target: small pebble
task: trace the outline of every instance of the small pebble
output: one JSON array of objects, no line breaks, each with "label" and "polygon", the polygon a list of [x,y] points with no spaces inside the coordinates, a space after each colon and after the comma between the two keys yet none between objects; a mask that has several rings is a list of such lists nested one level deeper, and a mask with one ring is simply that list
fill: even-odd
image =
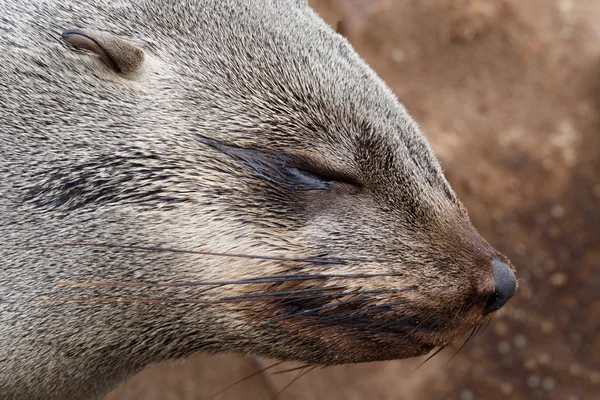
[{"label": "small pebble", "polygon": [[542,365],[548,365],[550,364],[552,360],[551,356],[547,353],[541,353],[538,359],[539,363]]},{"label": "small pebble", "polygon": [[551,391],[555,388],[556,384],[555,380],[551,377],[545,377],[542,382],[542,387],[547,391]]},{"label": "small pebble", "polygon": [[532,375],[527,378],[527,385],[531,388],[535,388],[539,386],[540,382],[541,381],[539,376],[535,375]]},{"label": "small pebble", "polygon": [[513,386],[509,383],[503,383],[502,385],[501,383],[500,389],[503,394],[503,395],[508,396],[512,394],[513,392]]},{"label": "small pebble", "polygon": [[507,341],[502,341],[498,344],[497,348],[498,352],[502,354],[506,354],[510,352],[511,348],[511,346],[509,342]]},{"label": "small pebble", "polygon": [[565,213],[565,211],[563,207],[559,205],[555,205],[551,210],[551,214],[553,217],[558,219],[563,217]]},{"label": "small pebble", "polygon": [[528,342],[526,337],[524,335],[520,334],[516,336],[514,340],[514,344],[517,348],[522,349],[526,347]]},{"label": "small pebble", "polygon": [[548,335],[552,333],[554,330],[554,326],[553,322],[549,321],[543,321],[541,324],[541,328],[542,332]]},{"label": "small pebble", "polygon": [[582,365],[576,364],[574,363],[569,366],[569,371],[571,375],[575,376],[579,376],[582,374],[583,370],[584,369],[580,366]]},{"label": "small pebble", "polygon": [[572,0],[561,0],[559,3],[559,7],[561,12],[567,13],[571,11],[572,10],[574,5]]},{"label": "small pebble", "polygon": [[472,391],[468,389],[464,389],[460,394],[460,400],[472,400],[474,399],[474,395]]},{"label": "small pebble", "polygon": [[558,288],[558,287],[562,287],[567,283],[568,279],[567,275],[561,272],[556,272],[551,275],[550,280],[551,285]]},{"label": "small pebble", "polygon": [[391,57],[394,62],[399,63],[403,61],[405,56],[405,54],[403,50],[399,48],[393,48],[391,52]]},{"label": "small pebble", "polygon": [[537,366],[537,361],[532,359],[528,359],[524,364],[525,368],[528,370],[534,370]]}]

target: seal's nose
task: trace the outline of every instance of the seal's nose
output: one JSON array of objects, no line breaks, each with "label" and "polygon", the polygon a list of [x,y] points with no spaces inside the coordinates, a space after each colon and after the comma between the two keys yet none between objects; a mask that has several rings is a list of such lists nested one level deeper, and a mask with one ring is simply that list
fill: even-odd
[{"label": "seal's nose", "polygon": [[486,315],[499,309],[514,295],[517,283],[516,278],[510,267],[506,264],[499,260],[496,259],[492,261],[493,274],[495,281],[495,292],[490,297],[483,314]]}]

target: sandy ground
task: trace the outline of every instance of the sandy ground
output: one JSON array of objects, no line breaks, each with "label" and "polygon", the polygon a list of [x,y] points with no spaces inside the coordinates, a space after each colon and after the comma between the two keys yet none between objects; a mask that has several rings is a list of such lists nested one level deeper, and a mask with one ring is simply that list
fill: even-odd
[{"label": "sandy ground", "polygon": [[[447,176],[469,210],[473,223],[492,244],[509,256],[518,269],[519,288],[516,296],[482,333],[446,364],[456,349],[447,349],[415,372],[420,360],[344,366],[313,370],[285,390],[278,399],[548,399],[575,400],[600,399],[600,308],[600,37],[600,0],[341,0],[347,3],[323,0],[311,2],[328,22],[343,29],[354,46],[392,88],[420,124],[446,169]],[[185,361],[151,366],[107,398],[111,400],[150,399],[203,399],[269,364],[265,361],[228,357],[196,356]],[[269,399],[297,376],[298,372],[276,375],[262,373],[215,398],[219,399]]]}]

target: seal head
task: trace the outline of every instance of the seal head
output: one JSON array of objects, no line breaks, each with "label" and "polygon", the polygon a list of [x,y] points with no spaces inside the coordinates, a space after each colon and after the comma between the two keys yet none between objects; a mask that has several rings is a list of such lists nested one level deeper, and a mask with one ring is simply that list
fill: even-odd
[{"label": "seal head", "polygon": [[8,398],[83,399],[99,397],[148,364],[199,352],[231,352],[325,365],[414,357],[450,343],[486,321],[514,294],[516,283],[510,262],[477,233],[418,127],[397,98],[345,41],[300,1],[235,0],[115,2],[106,0],[58,2],[11,0],[2,4],[0,51],[0,340],[5,350],[0,358],[0,392]]}]

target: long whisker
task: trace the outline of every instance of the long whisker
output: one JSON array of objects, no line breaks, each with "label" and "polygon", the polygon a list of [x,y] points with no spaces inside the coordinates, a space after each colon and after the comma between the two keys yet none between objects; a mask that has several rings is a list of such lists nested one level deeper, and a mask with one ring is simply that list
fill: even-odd
[{"label": "long whisker", "polygon": [[447,347],[444,346],[442,346],[438,349],[420,364],[415,369],[413,372],[417,371],[420,368],[427,362],[437,355]]},{"label": "long whisker", "polygon": [[224,302],[210,300],[188,299],[146,299],[124,298],[75,298],[38,298],[37,301],[49,303],[127,303],[150,304],[218,304]]},{"label": "long whisker", "polygon": [[415,331],[425,325],[425,322],[435,315],[436,314],[445,308],[445,306],[443,306],[439,308],[432,313],[423,320],[421,321],[419,325],[415,326],[408,334],[408,335],[412,335]]},{"label": "long whisker", "polygon": [[310,364],[306,365],[305,365],[288,369],[279,371],[271,372],[271,375],[275,375],[282,374],[295,371],[304,369],[311,366]]},{"label": "long whisker", "polygon": [[206,399],[210,400],[223,393],[233,387],[249,379],[274,367],[284,362],[282,360],[271,365],[261,369],[239,380],[234,382],[216,393],[215,393]]},{"label": "long whisker", "polygon": [[393,325],[396,325],[401,322],[418,316],[423,313],[421,312],[418,312],[411,314],[397,320],[392,321],[388,323],[376,326],[380,329]]},{"label": "long whisker", "polygon": [[[338,322],[352,319],[356,319],[370,314],[376,313],[380,313],[381,309],[390,308],[394,306],[399,305],[407,304],[409,302],[405,300],[402,301],[394,302],[377,305],[369,306],[364,311],[357,313],[353,313],[356,311],[342,311],[336,315],[347,315],[345,316],[339,317],[331,319],[330,322]],[[413,288],[399,289],[398,292],[403,291],[412,290],[416,290]]]},{"label": "long whisker", "polygon": [[[386,327],[399,324],[399,323],[408,319],[413,318],[421,314],[422,312],[423,311],[418,311],[420,312],[413,313],[396,320],[394,320],[384,324],[379,324],[375,322],[368,327],[372,327],[374,326],[380,329]],[[413,304],[409,304],[405,309],[406,310],[415,308],[425,300],[421,300]]]},{"label": "long whisker", "polygon": [[433,331],[436,326],[442,321],[443,321],[444,317],[445,316],[441,315],[433,322],[435,323],[430,324],[428,328],[427,329],[431,330],[429,331]]},{"label": "long whisker", "polygon": [[290,295],[294,295],[302,293],[307,293],[316,292],[337,290],[341,290],[345,288],[344,286],[331,286],[333,287],[313,288],[302,289],[296,290],[276,292],[260,293],[248,295],[230,297],[220,298],[224,301],[238,299],[259,299],[265,297],[277,297]]},{"label": "long whisker", "polygon": [[267,322],[265,325],[270,325],[285,320],[312,313],[339,306],[367,300],[366,296],[359,298],[326,305],[309,309],[303,310],[299,312],[289,315]]},{"label": "long whisker", "polygon": [[285,386],[277,393],[275,395],[272,399],[276,399],[283,391],[289,387],[294,383],[307,374],[316,368],[317,368],[317,365],[316,365],[303,372],[302,372],[295,378]]},{"label": "long whisker", "polygon": [[301,258],[285,257],[267,256],[226,253],[209,252],[193,250],[133,245],[123,245],[103,243],[95,243],[78,242],[74,243],[54,243],[41,245],[44,248],[79,247],[94,247],[114,249],[155,252],[164,252],[190,254],[219,257],[224,257],[267,260],[278,261],[284,261],[306,263],[335,264],[343,264],[347,261],[366,262],[370,263],[381,262],[380,260],[363,258]]},{"label": "long whisker", "polygon": [[448,364],[465,346],[474,336],[476,332],[477,327],[474,327],[470,332],[468,337],[467,338],[460,347],[448,360],[444,365],[444,366]]},{"label": "long whisker", "polygon": [[[51,303],[62,302],[111,303],[125,303],[160,304],[216,304],[242,302],[261,300],[267,300],[271,297],[261,298],[256,297],[252,298],[245,296],[235,297],[223,298],[216,300],[190,299],[147,299],[125,298],[41,298],[37,300],[39,301]],[[380,290],[365,290],[367,291],[341,292],[325,294],[312,294],[297,296],[287,296],[282,298],[283,302],[298,300],[309,300],[319,298],[337,298],[351,295],[366,294],[380,294],[394,292],[395,290],[382,291]],[[339,302],[334,305],[339,305]]]},{"label": "long whisker", "polygon": [[486,330],[490,323],[492,319],[492,317],[490,317],[487,321],[483,327],[480,332],[477,333],[480,334],[484,332]]},{"label": "long whisker", "polygon": [[[392,293],[397,290],[366,290],[364,291],[345,292],[341,292],[326,294],[320,294],[297,296],[287,296],[282,299],[282,303],[286,303],[291,301],[304,300],[309,300],[321,298],[335,298],[365,294],[381,294]],[[337,303],[338,306],[341,303]]]},{"label": "long whisker", "polygon": [[222,285],[236,285],[266,283],[275,283],[293,281],[318,280],[321,279],[363,279],[386,276],[399,276],[402,274],[392,273],[380,273],[378,274],[323,274],[301,275],[288,275],[270,276],[258,278],[251,278],[234,281],[189,282],[173,283],[124,283],[102,282],[76,282],[64,281],[56,282],[56,286],[83,287],[102,287],[125,288],[165,287],[211,286]]}]

